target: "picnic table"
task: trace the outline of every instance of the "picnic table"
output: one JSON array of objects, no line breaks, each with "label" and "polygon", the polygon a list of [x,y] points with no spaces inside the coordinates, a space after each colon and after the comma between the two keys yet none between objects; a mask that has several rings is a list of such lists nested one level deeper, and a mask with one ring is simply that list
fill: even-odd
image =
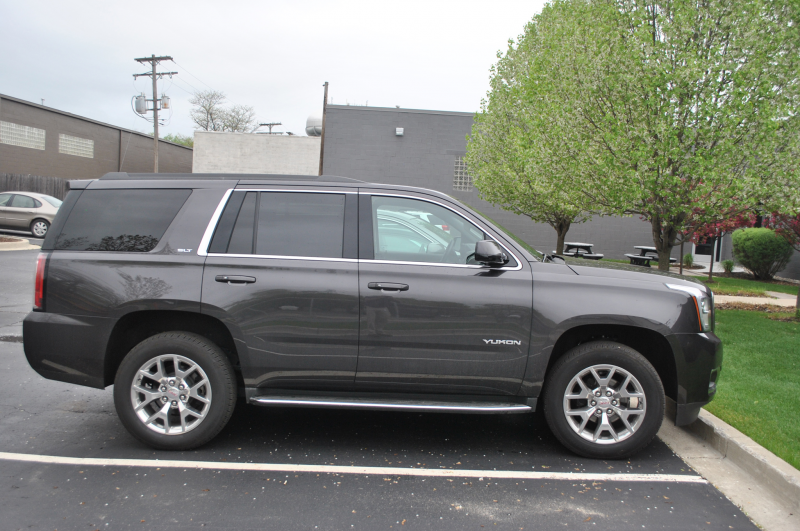
[{"label": "picnic table", "polygon": [[[634,249],[639,250],[639,254],[625,254],[625,256],[629,258],[631,265],[638,265],[646,267],[650,267],[650,261],[658,261],[657,249],[652,246],[634,246]],[[670,263],[676,263],[678,259],[670,258]]]},{"label": "picnic table", "polygon": [[[563,255],[577,258],[581,258],[597,260],[601,259],[605,256],[602,254],[592,252],[592,248],[593,244],[578,242],[565,242]],[[552,254],[557,254],[555,250]]]}]

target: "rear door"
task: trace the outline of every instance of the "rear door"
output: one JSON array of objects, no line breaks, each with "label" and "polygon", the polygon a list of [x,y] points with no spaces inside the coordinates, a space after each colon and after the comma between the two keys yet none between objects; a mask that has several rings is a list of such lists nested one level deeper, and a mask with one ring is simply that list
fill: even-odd
[{"label": "rear door", "polygon": [[11,200],[6,206],[6,210],[5,214],[6,220],[6,225],[20,230],[27,230],[36,213],[37,205],[41,206],[40,202],[26,195],[19,194],[15,194]]},{"label": "rear door", "polygon": [[241,364],[247,387],[298,389],[347,389],[353,387],[358,353],[358,326],[357,195],[354,189],[290,187],[279,189],[237,190],[232,192],[210,242],[203,278],[202,303],[204,313],[214,314],[240,329],[248,347],[249,359]]},{"label": "rear door", "polygon": [[[519,390],[527,362],[530,336],[532,299],[532,276],[528,263],[514,256],[508,245],[469,218],[469,214],[455,205],[422,194],[400,195],[376,191],[359,195],[361,325],[358,370],[356,377],[357,388],[367,391],[468,394],[513,395]],[[490,268],[472,260],[476,241],[493,238],[507,249],[510,261],[504,268]]]}]

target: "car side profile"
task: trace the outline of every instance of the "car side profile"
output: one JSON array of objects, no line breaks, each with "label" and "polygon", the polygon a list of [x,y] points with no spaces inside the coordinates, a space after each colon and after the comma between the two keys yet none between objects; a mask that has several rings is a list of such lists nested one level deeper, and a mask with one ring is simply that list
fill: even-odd
[{"label": "car side profile", "polygon": [[114,402],[122,423],[135,438],[157,449],[188,449],[207,443],[225,427],[240,395],[251,405],[498,414],[528,413],[542,407],[552,433],[571,451],[594,458],[624,458],[650,443],[662,423],[666,395],[677,401],[677,424],[690,423],[714,395],[722,360],[722,345],[714,333],[713,295],[704,285],[675,275],[542,255],[448,195],[425,189],[368,183],[336,176],[111,174],[94,181],[74,182],[43,244],[37,263],[34,310],[23,321],[25,354],[31,366],[46,378],[99,388],[114,384]]},{"label": "car side profile", "polygon": [[62,203],[59,199],[47,195],[30,192],[1,192],[0,197],[0,229],[31,232],[36,238],[44,238]]}]

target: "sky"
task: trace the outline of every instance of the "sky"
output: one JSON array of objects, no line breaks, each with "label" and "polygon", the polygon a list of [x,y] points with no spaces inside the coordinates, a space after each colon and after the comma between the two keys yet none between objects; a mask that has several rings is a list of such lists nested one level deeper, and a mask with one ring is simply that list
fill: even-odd
[{"label": "sky", "polygon": [[343,1],[267,0],[165,1],[157,2],[0,0],[0,30],[4,49],[0,57],[0,93],[45,105],[125,128],[152,133],[152,126],[131,110],[131,97],[143,91],[150,99],[152,88],[148,76],[135,81],[131,75],[149,70],[133,59],[152,55],[173,57],[175,62],[161,63],[160,70],[179,73],[158,83],[159,89],[171,97],[172,111],[158,133],[191,135],[195,127],[189,116],[191,93],[211,89],[225,93],[228,103],[253,106],[258,122],[282,122],[276,129],[304,135],[307,116],[322,113],[323,83],[329,81],[329,103],[471,112],[475,112],[488,91],[491,65],[542,7],[544,0],[522,1],[513,0]]}]

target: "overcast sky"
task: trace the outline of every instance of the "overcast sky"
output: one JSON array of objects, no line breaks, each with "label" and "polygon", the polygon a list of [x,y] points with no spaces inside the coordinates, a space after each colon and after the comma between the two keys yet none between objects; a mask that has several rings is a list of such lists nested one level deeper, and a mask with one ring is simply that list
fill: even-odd
[{"label": "overcast sky", "polygon": [[304,135],[307,116],[321,112],[324,81],[330,82],[329,96],[333,103],[475,112],[488,89],[489,71],[498,50],[506,50],[508,38],[516,38],[533,15],[541,10],[543,1],[448,1],[440,0],[388,2],[373,1],[168,1],[153,2],[0,0],[0,33],[4,47],[0,59],[0,93],[46,105],[122,127],[151,132],[153,127],[130,111],[130,98],[142,90],[151,98],[150,78],[132,79],[132,74],[148,70],[132,59],[153,54],[172,56],[177,63],[163,63],[161,69],[180,73],[158,85],[173,99],[172,117],[159,133],[193,133],[188,99],[194,90],[211,88],[226,93],[230,102],[254,106],[259,122],[283,122],[282,130]]}]

